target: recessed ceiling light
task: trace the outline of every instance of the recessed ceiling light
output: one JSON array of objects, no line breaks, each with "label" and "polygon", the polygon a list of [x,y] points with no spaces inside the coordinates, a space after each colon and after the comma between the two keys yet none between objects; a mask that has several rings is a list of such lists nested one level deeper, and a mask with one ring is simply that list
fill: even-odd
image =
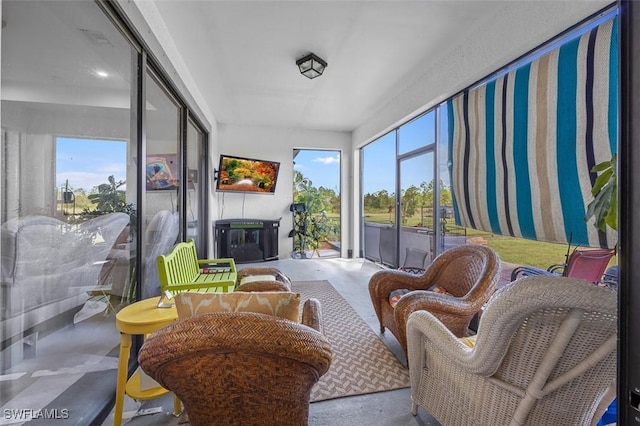
[{"label": "recessed ceiling light", "polygon": [[104,78],[108,77],[108,73],[104,72],[106,71],[102,71],[98,70],[100,71],[96,71],[96,75],[100,77]]}]

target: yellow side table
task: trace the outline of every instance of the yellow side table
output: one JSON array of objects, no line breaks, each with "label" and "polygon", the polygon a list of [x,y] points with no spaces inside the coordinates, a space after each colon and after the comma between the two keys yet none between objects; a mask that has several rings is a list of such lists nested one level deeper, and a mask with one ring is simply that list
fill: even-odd
[{"label": "yellow side table", "polygon": [[[153,399],[168,394],[168,390],[160,386],[150,389],[140,390],[140,375],[137,371],[127,382],[128,364],[132,342],[132,335],[147,335],[160,328],[170,324],[177,319],[177,312],[174,306],[167,308],[158,308],[159,296],[131,304],[117,313],[116,318],[116,327],[121,334],[117,380],[114,420],[114,426],[120,426],[122,421],[124,398],[125,393],[134,399],[139,400]],[[176,415],[182,411],[180,400],[174,397],[174,408]]]}]

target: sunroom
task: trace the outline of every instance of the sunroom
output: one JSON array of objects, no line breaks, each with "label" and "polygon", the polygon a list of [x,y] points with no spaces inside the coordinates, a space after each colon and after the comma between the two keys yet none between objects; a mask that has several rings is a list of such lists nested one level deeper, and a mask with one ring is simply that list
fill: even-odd
[{"label": "sunroom", "polygon": [[[297,246],[295,204],[313,203],[309,190],[321,186],[323,172],[305,172],[303,158],[334,164],[332,198],[309,213],[330,218],[330,256],[394,268],[407,266],[409,253],[419,250],[422,268],[449,247],[503,235],[553,243],[555,260],[562,261],[568,246],[616,247],[619,235],[583,220],[594,178],[589,169],[622,150],[625,140],[617,135],[626,116],[618,108],[628,100],[618,97],[623,49],[617,42],[624,9],[607,1],[537,2],[245,2],[95,1],[27,2],[2,0],[2,182],[1,186],[2,260],[1,391],[4,409],[53,407],[55,400],[79,402],[68,409],[84,419],[105,416],[113,405],[118,347],[115,312],[132,302],[160,294],[154,257],[169,250],[175,242],[194,239],[200,256],[216,257],[221,252],[216,223],[235,220],[277,222],[275,258],[306,262],[302,257],[322,258],[317,238]],[[273,194],[219,191],[221,155],[277,163],[279,171]],[[311,51],[328,62],[323,74],[311,80],[301,76],[295,61]],[[44,397],[39,407],[25,405],[23,395],[45,389],[42,377],[58,380],[59,395]],[[509,133],[520,126],[500,117],[514,116],[537,132],[527,135]],[[620,244],[618,258],[623,271],[635,254]],[[96,376],[105,379],[89,396],[76,398]],[[566,72],[572,61],[586,64],[585,75]],[[552,98],[549,92],[574,85],[570,97]],[[516,176],[528,184],[516,186],[505,177]],[[41,237],[35,242],[29,239],[29,226]],[[544,182],[552,170],[556,186]],[[528,263],[541,266],[550,262],[546,258]],[[620,283],[621,301],[624,294],[624,276]]]}]

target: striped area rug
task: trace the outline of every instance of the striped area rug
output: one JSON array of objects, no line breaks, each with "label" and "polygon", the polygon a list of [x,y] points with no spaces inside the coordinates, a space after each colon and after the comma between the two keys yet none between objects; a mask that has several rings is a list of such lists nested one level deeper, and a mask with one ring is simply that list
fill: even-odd
[{"label": "striped area rug", "polygon": [[404,368],[394,355],[366,323],[328,281],[322,281],[298,281],[292,283],[293,291],[301,294],[301,299],[316,298],[321,302],[324,328],[325,334],[333,346],[333,357],[330,369],[312,389],[311,402],[410,387],[408,370]]}]

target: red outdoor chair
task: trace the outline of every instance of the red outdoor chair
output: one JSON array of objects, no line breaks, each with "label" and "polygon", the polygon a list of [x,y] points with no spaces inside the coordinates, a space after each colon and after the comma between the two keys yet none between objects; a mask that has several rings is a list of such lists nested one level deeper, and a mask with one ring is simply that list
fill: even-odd
[{"label": "red outdoor chair", "polygon": [[616,252],[614,250],[605,248],[576,248],[571,254],[565,264],[555,264],[550,266],[546,270],[530,266],[521,266],[514,269],[511,275],[511,282],[520,277],[541,275],[552,276],[562,276],[575,278],[597,284],[601,282],[602,278],[610,260]]}]

